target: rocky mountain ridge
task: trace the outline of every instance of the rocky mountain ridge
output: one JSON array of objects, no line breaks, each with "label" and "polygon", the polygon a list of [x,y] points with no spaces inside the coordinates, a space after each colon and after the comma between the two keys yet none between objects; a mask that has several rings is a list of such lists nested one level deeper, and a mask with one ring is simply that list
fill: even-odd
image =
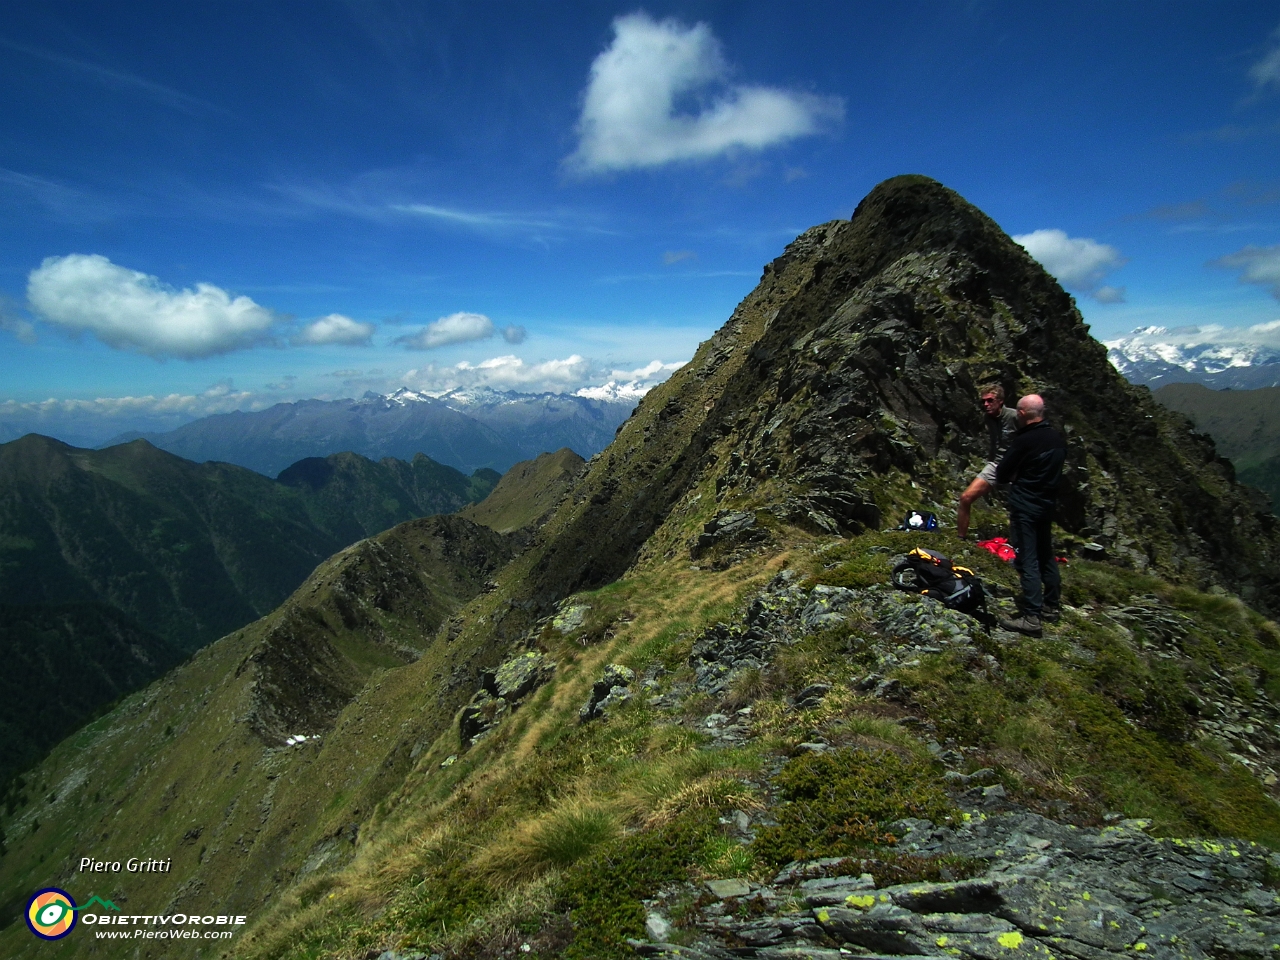
[{"label": "rocky mountain ridge", "polygon": [[453,512],[484,497],[500,478],[491,470],[469,477],[420,455],[410,463],[388,459],[378,464],[349,453],[295,463],[276,482],[229,464],[193,464],[139,441],[101,451],[73,448],[50,438],[31,435],[0,447],[0,647],[10,667],[0,705],[0,724],[7,734],[0,756],[0,794],[14,776],[107,706],[157,678],[205,644],[272,611],[328,556],[352,543],[416,516]]}]

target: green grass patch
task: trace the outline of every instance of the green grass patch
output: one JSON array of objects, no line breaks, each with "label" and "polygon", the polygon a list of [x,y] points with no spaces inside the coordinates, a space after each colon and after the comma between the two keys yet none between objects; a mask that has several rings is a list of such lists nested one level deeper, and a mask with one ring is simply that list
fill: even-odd
[{"label": "green grass patch", "polygon": [[915,758],[904,758],[893,752],[846,749],[819,754],[809,754],[789,760],[775,780],[785,803],[775,809],[777,825],[761,829],[752,845],[758,859],[774,866],[790,861],[832,856],[849,856],[895,840],[884,828],[898,819],[913,817],[941,823],[956,814],[932,765]]},{"label": "green grass patch", "polygon": [[986,859],[948,855],[917,855],[882,849],[871,856],[847,858],[833,868],[833,875],[852,875],[871,874],[878,888],[910,883],[936,882],[952,882],[971,878],[985,873],[990,864]]},{"label": "green grass patch", "polygon": [[555,811],[534,832],[531,845],[532,852],[539,861],[562,867],[578,862],[603,845],[617,838],[621,830],[616,814],[604,807],[569,804]]},{"label": "green grass patch", "polygon": [[696,862],[719,825],[714,810],[689,811],[661,828],[633,834],[566,874],[560,890],[560,900],[569,911],[575,930],[574,939],[562,956],[567,960],[616,960],[635,956],[626,940],[644,936],[645,911],[640,901],[653,895],[662,885],[688,879],[690,867]]}]

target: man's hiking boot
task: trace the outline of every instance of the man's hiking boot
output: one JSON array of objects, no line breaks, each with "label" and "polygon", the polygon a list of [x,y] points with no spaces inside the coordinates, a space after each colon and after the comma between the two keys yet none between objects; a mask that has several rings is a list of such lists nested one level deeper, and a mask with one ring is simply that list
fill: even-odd
[{"label": "man's hiking boot", "polygon": [[1061,617],[1061,611],[1060,607],[1051,607],[1047,606],[1042,609],[1041,620],[1048,623],[1056,623],[1060,621]]},{"label": "man's hiking boot", "polygon": [[1004,629],[1032,636],[1038,637],[1042,635],[1042,623],[1039,617],[1025,613],[1014,619],[1000,619],[1000,626]]}]

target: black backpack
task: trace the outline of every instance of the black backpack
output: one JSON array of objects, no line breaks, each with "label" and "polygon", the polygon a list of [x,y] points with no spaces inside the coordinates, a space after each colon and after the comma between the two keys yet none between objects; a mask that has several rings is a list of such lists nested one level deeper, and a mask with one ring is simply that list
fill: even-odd
[{"label": "black backpack", "polygon": [[949,608],[965,613],[972,614],[985,609],[985,593],[980,578],[970,569],[954,565],[948,557],[927,549],[918,547],[911,550],[904,559],[893,568],[891,577],[894,587],[934,598]]}]

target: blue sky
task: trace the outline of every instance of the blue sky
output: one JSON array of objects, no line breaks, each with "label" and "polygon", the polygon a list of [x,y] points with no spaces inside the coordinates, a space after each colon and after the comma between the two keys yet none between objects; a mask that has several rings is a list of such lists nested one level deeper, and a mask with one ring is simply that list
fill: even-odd
[{"label": "blue sky", "polygon": [[551,3],[264,3],[46,3],[9,6],[0,33],[0,422],[42,423],[82,437],[305,397],[470,386],[569,391],[610,380],[658,381],[725,320],[771,259],[803,228],[849,214],[875,183],[901,172],[927,173],[963,193],[1027,246],[1073,292],[1100,339],[1143,325],[1226,327],[1233,337],[1280,337],[1270,326],[1280,315],[1280,10],[1274,3]]}]

